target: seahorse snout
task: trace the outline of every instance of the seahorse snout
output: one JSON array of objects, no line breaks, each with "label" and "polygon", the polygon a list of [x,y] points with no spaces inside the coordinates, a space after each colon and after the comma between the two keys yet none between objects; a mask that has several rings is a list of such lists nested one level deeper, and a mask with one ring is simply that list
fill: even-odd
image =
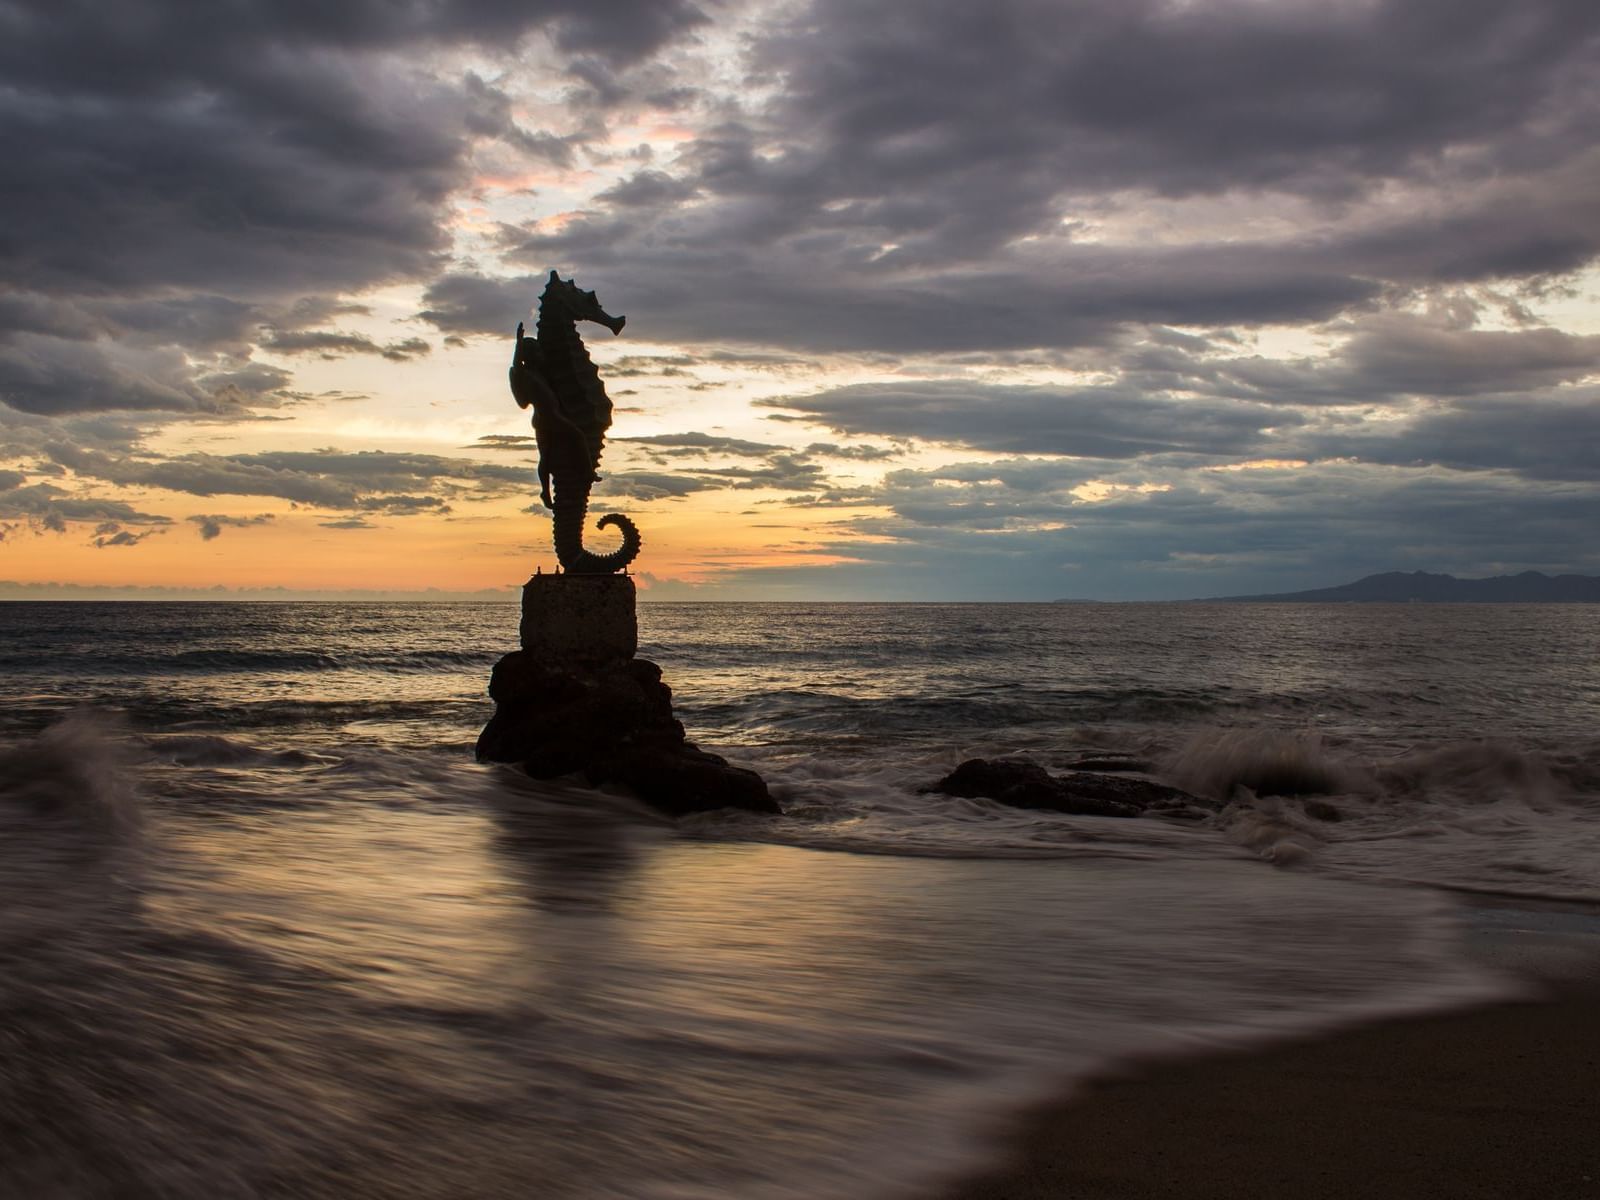
[{"label": "seahorse snout", "polygon": [[626,323],[626,316],[611,317],[607,314],[602,313],[598,319],[600,323],[611,330],[615,336],[621,333]]}]

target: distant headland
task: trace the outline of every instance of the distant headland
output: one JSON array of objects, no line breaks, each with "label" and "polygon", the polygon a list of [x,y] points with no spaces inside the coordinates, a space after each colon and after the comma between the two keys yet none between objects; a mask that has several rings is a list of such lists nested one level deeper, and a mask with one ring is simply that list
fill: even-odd
[{"label": "distant headland", "polygon": [[1450,575],[1419,572],[1381,572],[1344,585],[1296,592],[1204,598],[1204,602],[1245,602],[1322,603],[1336,602],[1515,603],[1600,603],[1600,577],[1568,574],[1551,576],[1535,571],[1478,579],[1461,579]]}]

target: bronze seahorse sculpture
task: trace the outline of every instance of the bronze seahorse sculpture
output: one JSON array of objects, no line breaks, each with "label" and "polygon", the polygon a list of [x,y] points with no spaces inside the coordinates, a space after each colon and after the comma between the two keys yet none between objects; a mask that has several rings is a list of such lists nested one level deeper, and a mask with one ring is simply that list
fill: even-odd
[{"label": "bronze seahorse sculpture", "polygon": [[558,562],[569,573],[604,574],[621,570],[637,557],[642,542],[637,528],[627,516],[612,512],[599,519],[597,527],[618,526],[624,539],[619,550],[599,555],[583,548],[582,537],[589,496],[612,417],[612,405],[575,325],[579,320],[593,321],[620,335],[626,317],[612,317],[601,308],[593,291],[584,291],[552,269],[540,301],[535,337],[526,336],[520,322],[510,376],[511,391],[519,406],[533,409],[533,422],[539,453],[538,471],[542,503],[553,512],[553,536]]}]

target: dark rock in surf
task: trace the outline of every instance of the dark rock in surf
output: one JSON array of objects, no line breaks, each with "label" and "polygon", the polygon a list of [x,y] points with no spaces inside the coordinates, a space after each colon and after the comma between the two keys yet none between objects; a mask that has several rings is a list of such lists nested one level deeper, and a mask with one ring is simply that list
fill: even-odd
[{"label": "dark rock in surf", "polygon": [[632,631],[634,585],[628,576],[537,576],[525,590],[523,648],[504,656],[494,667],[488,690],[497,707],[477,742],[477,757],[482,761],[518,763],[533,777],[543,779],[578,774],[589,784],[621,783],[657,809],[673,816],[721,808],[780,813],[761,776],[692,745],[672,710],[672,693],[657,664],[630,656],[637,637]]},{"label": "dark rock in surf", "polygon": [[1086,772],[1053,776],[1036,763],[1018,759],[997,760],[970,759],[926,790],[966,798],[985,798],[1014,807],[1047,810],[1077,815],[1132,817],[1153,813],[1176,817],[1200,817],[1217,806],[1212,802],[1170,786],[1146,780]]}]

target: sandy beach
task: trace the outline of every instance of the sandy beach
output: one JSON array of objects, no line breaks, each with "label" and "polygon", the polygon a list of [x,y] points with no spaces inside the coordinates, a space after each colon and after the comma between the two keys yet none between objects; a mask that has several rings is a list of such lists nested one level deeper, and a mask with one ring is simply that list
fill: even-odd
[{"label": "sandy beach", "polygon": [[1011,1164],[956,1187],[949,1200],[1199,1200],[1403,1198],[1592,1200],[1600,1194],[1600,991],[1567,988],[1547,999],[1349,1030],[1318,1041],[1136,1070],[1091,1084],[1077,1099],[1031,1113],[1018,1136]]}]

